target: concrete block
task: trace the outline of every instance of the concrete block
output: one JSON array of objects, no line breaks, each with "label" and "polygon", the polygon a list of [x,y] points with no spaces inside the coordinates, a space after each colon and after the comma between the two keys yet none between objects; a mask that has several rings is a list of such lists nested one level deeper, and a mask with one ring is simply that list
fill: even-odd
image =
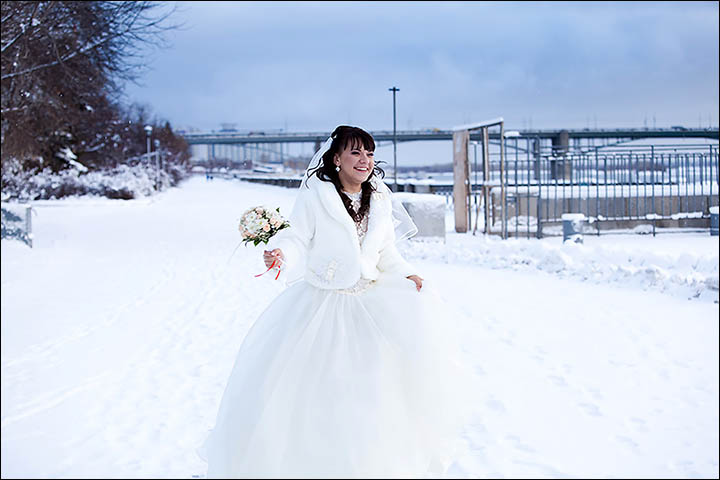
[{"label": "concrete block", "polygon": [[445,239],[445,223],[446,201],[442,196],[433,194],[423,194],[402,192],[394,194],[394,198],[400,201],[418,228],[418,233],[414,238],[432,237]]}]

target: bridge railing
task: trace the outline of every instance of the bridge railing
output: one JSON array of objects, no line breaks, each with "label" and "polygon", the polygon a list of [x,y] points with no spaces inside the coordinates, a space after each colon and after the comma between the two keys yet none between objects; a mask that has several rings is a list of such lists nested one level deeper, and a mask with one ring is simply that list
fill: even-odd
[{"label": "bridge railing", "polygon": [[[537,138],[547,140],[555,138],[564,132],[570,139],[628,139],[651,138],[704,138],[717,139],[719,131],[717,127],[711,128],[684,129],[672,128],[643,129],[635,128],[613,129],[530,129],[518,130],[519,135],[525,139]],[[324,141],[331,132],[302,132],[254,131],[252,132],[184,132],[180,133],[189,144],[292,143],[296,142],[305,143]],[[396,137],[399,142],[405,141],[426,140],[452,140],[453,129],[426,128],[415,130],[399,130],[395,136],[391,130],[375,130],[371,132],[376,142],[389,141]],[[490,132],[489,137],[494,140],[499,140],[499,132]],[[480,132],[471,132],[471,139],[480,140]]]}]

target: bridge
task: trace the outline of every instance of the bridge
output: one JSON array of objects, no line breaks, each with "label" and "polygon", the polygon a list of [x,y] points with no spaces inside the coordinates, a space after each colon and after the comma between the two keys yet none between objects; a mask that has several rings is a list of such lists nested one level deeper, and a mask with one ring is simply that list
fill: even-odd
[{"label": "bridge", "polygon": [[[628,141],[636,139],[653,138],[700,138],[719,139],[719,128],[693,129],[682,127],[673,127],[666,129],[552,129],[528,130],[515,130],[520,137],[547,140],[555,139],[564,133],[571,139],[608,139]],[[235,132],[185,133],[181,134],[189,145],[248,144],[281,143],[312,143],[325,141],[331,132],[292,133],[288,132],[265,132],[259,131],[245,133]],[[397,131],[397,142],[413,141],[452,140],[453,130],[428,129],[413,131]],[[392,131],[372,131],[371,134],[376,142],[392,141],[394,136]],[[500,133],[490,131],[490,139],[499,141]],[[471,140],[480,140],[480,132],[471,134]],[[506,133],[510,129],[506,127]]]},{"label": "bridge", "polygon": [[[225,131],[206,133],[193,133],[179,132],[191,147],[194,164],[215,166],[224,163],[228,168],[232,165],[252,168],[265,163],[286,163],[290,158],[288,145],[308,143],[314,144],[314,152],[327,138],[331,132],[287,132],[274,130],[242,132],[234,131]],[[538,156],[543,151],[588,151],[600,146],[618,145],[635,139],[674,138],[719,139],[719,128],[693,129],[678,126],[664,129],[571,129],[505,130],[505,148]],[[396,136],[398,142],[423,141],[452,141],[453,130],[425,129],[413,131],[399,131]],[[386,145],[394,140],[393,131],[370,131],[378,146]],[[500,131],[489,131],[489,139],[492,144],[500,144]],[[470,132],[470,140],[480,141],[480,131]],[[307,159],[299,162],[304,165]]]}]

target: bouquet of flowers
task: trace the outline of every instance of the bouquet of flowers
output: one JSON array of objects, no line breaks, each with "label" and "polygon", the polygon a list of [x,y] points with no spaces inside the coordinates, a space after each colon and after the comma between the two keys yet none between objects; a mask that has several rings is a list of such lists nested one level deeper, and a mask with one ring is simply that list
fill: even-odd
[{"label": "bouquet of flowers", "polygon": [[239,229],[242,235],[243,241],[246,245],[251,242],[256,246],[261,242],[267,243],[278,231],[290,226],[289,222],[283,218],[279,212],[279,207],[274,210],[272,210],[264,206],[258,206],[245,211],[240,219]]}]

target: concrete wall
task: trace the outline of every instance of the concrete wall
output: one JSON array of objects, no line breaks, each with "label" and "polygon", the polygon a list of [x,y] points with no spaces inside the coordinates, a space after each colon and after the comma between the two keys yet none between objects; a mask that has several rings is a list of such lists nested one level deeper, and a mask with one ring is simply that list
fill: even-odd
[{"label": "concrete wall", "polygon": [[[718,205],[718,195],[691,195],[686,197],[660,197],[642,196],[638,197],[582,198],[543,198],[541,204],[540,218],[544,220],[559,220],[563,213],[583,213],[588,217],[627,218],[640,217],[644,218],[646,214],[654,213],[663,217],[669,217],[675,214],[691,212],[701,212],[709,216],[709,207]],[[518,215],[538,217],[538,196],[521,195],[517,197],[508,192],[507,213],[508,218]],[[493,223],[501,218],[502,214],[499,190],[492,190],[492,218]]]}]

